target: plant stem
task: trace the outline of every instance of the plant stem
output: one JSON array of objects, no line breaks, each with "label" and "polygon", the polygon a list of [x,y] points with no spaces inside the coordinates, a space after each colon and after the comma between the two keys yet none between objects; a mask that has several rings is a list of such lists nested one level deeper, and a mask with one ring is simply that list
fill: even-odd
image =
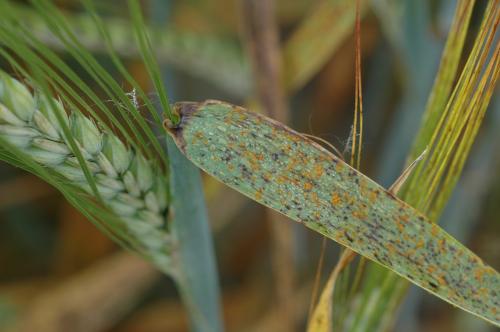
[{"label": "plant stem", "polygon": [[178,241],[177,257],[172,258],[178,265],[178,272],[177,281],[181,295],[189,311],[191,327],[193,331],[223,331],[220,306],[218,278],[212,240],[209,225],[199,170],[180,153],[169,136],[167,142],[168,153],[171,161],[171,184],[173,221],[172,222],[172,234]]}]

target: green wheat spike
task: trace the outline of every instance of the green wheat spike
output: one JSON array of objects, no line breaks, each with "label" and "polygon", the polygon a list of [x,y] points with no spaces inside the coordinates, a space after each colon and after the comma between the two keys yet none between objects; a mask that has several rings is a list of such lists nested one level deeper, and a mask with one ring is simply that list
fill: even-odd
[{"label": "green wheat spike", "polygon": [[51,103],[43,94],[32,95],[23,84],[0,71],[0,138],[11,146],[7,147],[17,149],[28,156],[38,164],[51,170],[84,191],[92,194],[91,188],[62,128],[61,119],[70,130],[71,135],[76,142],[94,179],[103,202],[118,217],[127,233],[137,242],[151,259],[164,270],[168,270],[170,260],[168,247],[171,239],[165,225],[168,205],[167,194],[167,179],[163,172],[139,152],[126,147],[120,139],[112,133],[103,131],[91,120],[78,112],[67,114],[62,104],[54,98]]}]

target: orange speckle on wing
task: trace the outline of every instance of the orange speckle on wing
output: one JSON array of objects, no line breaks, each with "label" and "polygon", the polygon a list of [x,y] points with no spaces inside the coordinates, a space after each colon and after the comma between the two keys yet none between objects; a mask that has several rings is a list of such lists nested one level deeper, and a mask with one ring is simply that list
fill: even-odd
[{"label": "orange speckle on wing", "polygon": [[432,274],[436,269],[436,267],[432,265],[428,266],[427,270],[429,274]]},{"label": "orange speckle on wing", "polygon": [[340,173],[343,170],[344,166],[341,162],[337,162],[335,168],[336,171]]},{"label": "orange speckle on wing", "polygon": [[386,246],[389,251],[391,255],[394,255],[396,251],[396,250],[393,244],[389,243],[388,242]]},{"label": "orange speckle on wing", "polygon": [[352,214],[353,217],[360,219],[366,219],[367,217],[366,213],[365,213],[361,211],[353,211]]},{"label": "orange speckle on wing", "polygon": [[419,249],[423,247],[425,243],[426,242],[422,239],[421,239],[417,242],[416,247],[418,249]]},{"label": "orange speckle on wing", "polygon": [[265,173],[261,176],[267,181],[271,181],[272,176],[271,173],[267,172],[268,173]]},{"label": "orange speckle on wing", "polygon": [[289,134],[288,137],[289,137],[291,141],[297,142],[302,140],[303,139],[302,136],[295,135],[293,134]]},{"label": "orange speckle on wing", "polygon": [[297,166],[295,165],[299,164],[299,160],[296,158],[290,158],[286,168],[288,171],[292,170]]},{"label": "orange speckle on wing", "polygon": [[311,177],[310,172],[306,170],[304,170],[301,172],[301,176],[306,179],[310,179]]},{"label": "orange speckle on wing", "polygon": [[237,114],[239,114],[239,120],[241,121],[245,121],[248,117],[244,114],[246,113],[241,112]]},{"label": "orange speckle on wing", "polygon": [[484,270],[480,268],[474,271],[474,276],[476,280],[481,281],[483,277],[484,273]]},{"label": "orange speckle on wing", "polygon": [[437,236],[437,235],[439,231],[438,225],[437,227],[435,224],[432,224],[431,228],[431,232],[433,236]]},{"label": "orange speckle on wing", "polygon": [[443,275],[439,275],[441,276],[437,276],[437,280],[439,283],[439,284],[443,286],[447,284],[446,280]]},{"label": "orange speckle on wing", "polygon": [[368,183],[367,182],[364,178],[360,177],[359,180],[359,188],[360,194],[364,197],[368,197],[370,192],[368,188],[367,187]]},{"label": "orange speckle on wing", "polygon": [[319,155],[317,160],[319,161],[317,162],[324,162],[331,163],[333,159],[328,155]]},{"label": "orange speckle on wing", "polygon": [[256,191],[255,195],[255,199],[257,200],[261,200],[262,198],[262,190],[257,190],[259,191]]},{"label": "orange speckle on wing", "polygon": [[304,190],[308,191],[312,190],[313,186],[312,183],[308,182],[305,182],[303,188],[304,186]]},{"label": "orange speckle on wing", "polygon": [[345,192],[344,195],[344,199],[346,204],[353,205],[354,205],[355,201],[355,200],[349,193]]},{"label": "orange speckle on wing", "polygon": [[245,154],[245,158],[246,157],[250,164],[250,166],[254,172],[256,172],[260,170],[260,164],[257,155],[249,151],[248,150]]},{"label": "orange speckle on wing", "polygon": [[341,199],[338,193],[334,192],[333,194],[332,192],[331,200],[331,204],[335,206],[336,206],[341,203]]},{"label": "orange speckle on wing", "polygon": [[487,266],[483,268],[484,273],[490,275],[495,275],[496,273],[496,271],[492,268]]},{"label": "orange speckle on wing", "polygon": [[371,203],[375,203],[378,197],[378,193],[380,192],[374,190],[369,192],[369,196],[368,196]]},{"label": "orange speckle on wing", "polygon": [[286,176],[280,175],[279,175],[276,180],[277,183],[279,184],[283,184],[288,183],[288,178]]},{"label": "orange speckle on wing", "polygon": [[320,164],[316,164],[314,167],[314,175],[317,177],[319,177],[323,175],[324,171],[323,167]]},{"label": "orange speckle on wing", "polygon": [[481,296],[482,297],[487,296],[488,290],[488,289],[484,287],[480,287],[482,288],[479,288],[478,292]]},{"label": "orange speckle on wing", "polygon": [[445,252],[446,250],[446,240],[443,238],[438,241],[439,248],[441,252]]},{"label": "orange speckle on wing", "polygon": [[310,197],[312,202],[317,206],[321,205],[320,204],[320,201],[317,194],[315,192],[311,192]]}]

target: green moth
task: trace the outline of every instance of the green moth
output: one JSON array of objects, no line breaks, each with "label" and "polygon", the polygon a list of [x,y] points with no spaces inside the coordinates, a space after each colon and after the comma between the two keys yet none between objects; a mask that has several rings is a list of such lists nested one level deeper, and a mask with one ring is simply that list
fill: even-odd
[{"label": "green moth", "polygon": [[182,120],[176,127],[167,120],[164,125],[181,151],[197,166],[224,183],[260,203],[274,209],[358,253],[390,269],[410,281],[454,305],[500,326],[500,282],[499,273],[485,263],[472,252],[419,212],[361,173],[351,167],[318,144],[280,123],[266,117],[227,103],[209,100],[202,103],[183,102],[175,104],[174,110]]}]

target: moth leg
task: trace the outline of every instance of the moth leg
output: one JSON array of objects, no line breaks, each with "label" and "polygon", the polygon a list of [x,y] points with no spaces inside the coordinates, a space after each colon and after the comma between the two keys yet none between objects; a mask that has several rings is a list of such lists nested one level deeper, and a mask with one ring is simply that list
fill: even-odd
[{"label": "moth leg", "polygon": [[388,189],[389,192],[395,195],[398,193],[402,186],[408,178],[411,173],[414,169],[417,164],[421,161],[427,152],[427,147],[411,164],[407,167],[397,179]]}]

